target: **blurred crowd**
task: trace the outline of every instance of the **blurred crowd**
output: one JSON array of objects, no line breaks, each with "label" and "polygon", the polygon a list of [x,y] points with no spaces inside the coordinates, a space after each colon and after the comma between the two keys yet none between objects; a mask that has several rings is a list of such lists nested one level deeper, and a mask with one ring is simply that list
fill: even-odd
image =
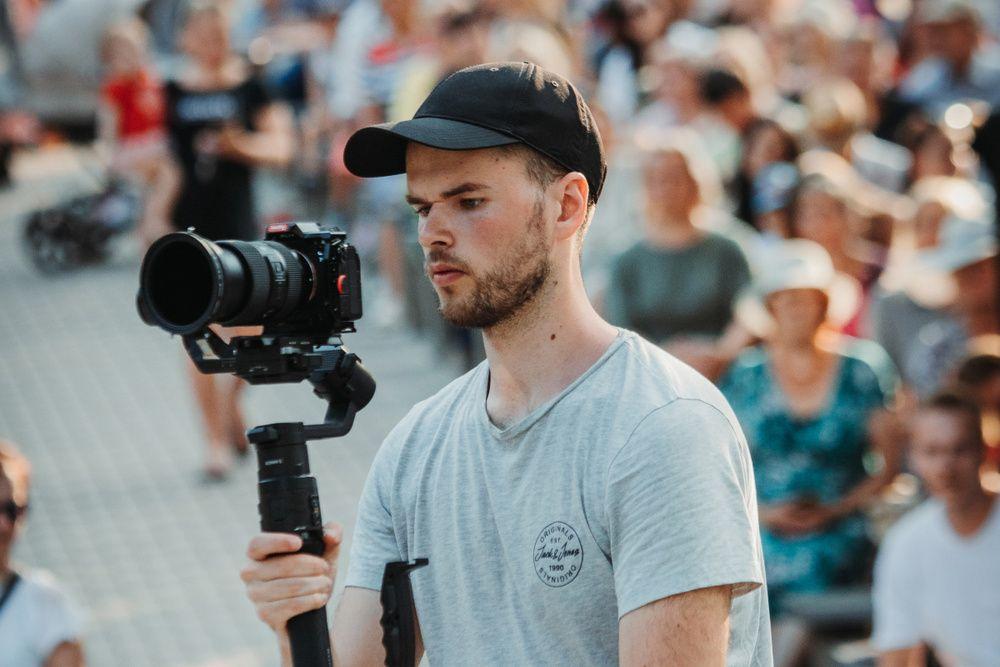
[{"label": "blurred crowd", "polygon": [[[954,665],[1000,665],[1000,614],[993,594],[1000,582],[1000,510],[992,509],[1000,483],[1000,287],[997,218],[1000,177],[1000,5],[994,0],[575,0],[151,0],[110,3],[91,46],[101,65],[94,83],[100,144],[109,168],[146,192],[138,233],[146,245],[166,231],[193,226],[212,238],[259,238],[264,222],[303,217],[345,228],[366,259],[367,316],[380,324],[403,320],[471,366],[483,356],[477,335],[443,324],[423,271],[414,213],[404,202],[404,177],[359,180],[345,169],[341,152],[350,133],[367,124],[410,118],[435,84],[458,69],[485,61],[530,60],[564,75],[589,95],[609,156],[607,181],[583,250],[584,282],[606,318],[657,343],[717,382],[741,420],[753,453],[778,663],[806,660],[811,636],[831,627],[867,632],[872,615],[866,591],[874,584],[874,646],[887,660],[936,659]],[[75,0],[0,1],[0,41],[8,58],[0,77],[0,180],[14,148],[36,140],[39,126],[28,105],[33,75],[21,47],[50,12],[69,12]],[[208,472],[225,473],[229,447],[243,448],[238,385],[219,387],[192,375],[211,443]],[[291,194],[283,207],[260,211],[263,173]]]}]

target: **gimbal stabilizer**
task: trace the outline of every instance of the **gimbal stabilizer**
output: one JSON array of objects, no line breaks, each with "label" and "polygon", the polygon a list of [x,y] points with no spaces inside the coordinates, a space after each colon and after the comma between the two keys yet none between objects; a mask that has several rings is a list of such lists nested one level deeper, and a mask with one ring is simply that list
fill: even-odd
[{"label": "gimbal stabilizer", "polygon": [[[183,337],[186,351],[202,373],[232,373],[253,384],[265,384],[310,381],[317,395],[329,403],[324,423],[312,425],[300,423],[275,423],[254,427],[247,435],[256,448],[258,463],[260,525],[263,531],[295,533],[303,540],[302,552],[321,555],[325,549],[317,483],[310,473],[306,441],[346,435],[353,426],[355,414],[369,403],[375,391],[375,382],[356,355],[343,348],[339,336],[323,340],[292,336],[266,336],[234,337],[228,345],[209,328]],[[298,615],[289,620],[288,627],[294,667],[331,667],[333,663],[325,607]]]}]

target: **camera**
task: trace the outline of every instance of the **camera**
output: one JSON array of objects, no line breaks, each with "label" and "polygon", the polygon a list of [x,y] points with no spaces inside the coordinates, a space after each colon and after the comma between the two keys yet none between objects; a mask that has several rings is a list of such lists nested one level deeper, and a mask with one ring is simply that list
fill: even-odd
[{"label": "camera", "polygon": [[346,233],[307,222],[269,224],[263,241],[222,240],[213,242],[191,231],[171,233],[157,240],[148,250],[142,263],[137,304],[142,321],[175,334],[192,335],[215,323],[228,326],[262,325],[267,336],[322,338],[355,331],[354,322],[362,317],[360,262],[356,249],[347,242]]}]

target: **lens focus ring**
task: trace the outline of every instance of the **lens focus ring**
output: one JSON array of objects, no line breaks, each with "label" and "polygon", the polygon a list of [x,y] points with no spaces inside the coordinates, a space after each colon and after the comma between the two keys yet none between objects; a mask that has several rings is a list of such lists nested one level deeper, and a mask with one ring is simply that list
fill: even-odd
[{"label": "lens focus ring", "polygon": [[266,261],[254,244],[249,242],[234,240],[218,242],[218,245],[232,249],[246,267],[250,275],[250,287],[246,302],[236,315],[221,323],[226,326],[257,322],[266,307],[271,287],[269,273]]},{"label": "lens focus ring", "polygon": [[303,269],[297,252],[280,243],[272,241],[264,241],[267,245],[277,251],[284,260],[284,266],[287,284],[286,300],[269,319],[280,322],[296,309],[300,304],[302,294],[303,276]]}]

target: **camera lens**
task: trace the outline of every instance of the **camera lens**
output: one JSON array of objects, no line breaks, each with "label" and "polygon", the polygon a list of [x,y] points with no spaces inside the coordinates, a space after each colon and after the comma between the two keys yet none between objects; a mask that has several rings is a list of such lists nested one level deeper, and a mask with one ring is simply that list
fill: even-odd
[{"label": "camera lens", "polygon": [[265,324],[272,319],[280,320],[296,309],[307,296],[311,275],[308,263],[299,253],[279,243],[268,241],[249,242],[232,240],[213,242],[189,232],[178,232],[162,237],[151,246],[143,261],[140,277],[139,310],[145,322],[177,334],[195,333],[213,322],[228,326]]}]

